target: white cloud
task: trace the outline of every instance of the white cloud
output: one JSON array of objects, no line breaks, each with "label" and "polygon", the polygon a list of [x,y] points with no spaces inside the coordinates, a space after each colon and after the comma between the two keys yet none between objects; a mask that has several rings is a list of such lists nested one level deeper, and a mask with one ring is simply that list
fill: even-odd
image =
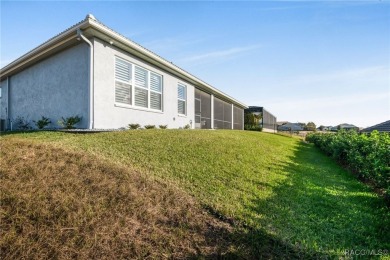
[{"label": "white cloud", "polygon": [[197,36],[196,38],[192,36],[190,37],[183,36],[180,36],[176,37],[167,37],[143,43],[142,45],[153,51],[175,51],[179,49],[183,49],[185,47],[193,45],[198,44],[204,41],[205,40]]},{"label": "white cloud", "polygon": [[190,56],[182,59],[181,61],[183,62],[187,62],[204,63],[213,62],[228,59],[226,58],[231,58],[240,54],[247,53],[258,49],[262,46],[260,45],[249,45],[251,46],[241,47],[236,47],[225,50],[220,51],[216,51],[207,53]]}]

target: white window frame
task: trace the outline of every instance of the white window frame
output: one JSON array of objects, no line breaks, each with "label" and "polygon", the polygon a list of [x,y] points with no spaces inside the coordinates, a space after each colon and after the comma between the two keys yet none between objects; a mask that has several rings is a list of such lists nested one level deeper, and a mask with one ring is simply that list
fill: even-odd
[{"label": "white window frame", "polygon": [[179,88],[180,87],[184,87],[185,93],[185,98],[183,99],[179,98],[178,91],[177,94],[178,95],[177,98],[178,102],[176,103],[179,104],[179,101],[183,101],[184,103],[184,107],[185,113],[183,114],[179,112],[179,109],[177,104],[177,109],[178,109],[177,111],[178,115],[185,116],[187,115],[187,92],[188,88],[187,90],[187,85],[184,84],[179,82],[177,85],[177,92]]},{"label": "white window frame", "polygon": [[[163,84],[164,80],[163,75],[154,71],[152,71],[142,66],[133,63],[119,56],[115,56],[114,59],[114,102],[115,106],[122,107],[132,108],[134,109],[150,111],[155,112],[164,112],[164,104],[163,100],[164,94],[164,88]],[[131,105],[126,104],[115,101],[115,81],[122,82],[124,81],[116,79],[115,75],[116,71],[115,67],[116,59],[118,59],[125,62],[131,66],[131,81],[130,85],[131,91]],[[147,102],[147,107],[139,106],[135,105],[135,90],[136,86],[135,81],[135,71],[136,67],[147,71],[147,88],[142,88],[147,90],[148,99]],[[156,91],[151,89],[151,82],[150,78],[153,73],[155,75],[161,78],[161,92]],[[157,93],[161,95],[161,109],[155,109],[151,107],[151,93]],[[123,83],[129,84],[127,81]]]},{"label": "white window frame", "polygon": [[[123,106],[130,106],[135,103],[134,102],[133,100],[134,92],[133,86],[134,84],[134,75],[133,68],[132,64],[125,60],[118,57],[115,57],[114,64],[114,80],[115,78],[114,89],[115,94],[114,98],[115,104],[117,104]],[[116,101],[116,82],[117,82],[131,86],[130,87],[130,96],[131,94],[130,100],[130,104],[119,102]],[[123,62],[128,64],[129,66],[130,64],[131,72],[131,76],[130,74],[131,79],[130,81],[126,81],[119,79],[116,78],[116,63],[117,59],[122,61]]]}]

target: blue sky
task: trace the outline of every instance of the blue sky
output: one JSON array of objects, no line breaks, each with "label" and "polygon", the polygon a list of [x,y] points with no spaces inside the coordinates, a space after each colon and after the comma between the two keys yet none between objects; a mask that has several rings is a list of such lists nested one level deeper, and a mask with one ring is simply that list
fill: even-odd
[{"label": "blue sky", "polygon": [[163,57],[224,92],[249,105],[263,106],[283,121],[302,122],[314,121],[318,125],[335,125],[346,122],[365,127],[390,119],[390,2],[382,0],[366,1],[280,1],[276,2],[258,1],[142,1],[0,1],[1,52],[0,61],[2,67],[57,34],[83,19],[89,13],[111,28]]}]

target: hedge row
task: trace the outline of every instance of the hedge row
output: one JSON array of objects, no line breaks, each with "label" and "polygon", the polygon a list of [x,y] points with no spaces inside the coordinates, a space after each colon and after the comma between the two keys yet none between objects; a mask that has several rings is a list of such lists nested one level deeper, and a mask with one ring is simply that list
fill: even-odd
[{"label": "hedge row", "polygon": [[333,157],[343,164],[345,164],[361,177],[374,183],[375,186],[384,190],[386,199],[390,199],[390,134],[386,133],[379,133],[375,131],[370,134],[360,134],[354,131],[341,131],[335,134],[330,133],[326,134],[320,133],[312,133],[307,135],[306,140],[313,143],[328,155]]}]

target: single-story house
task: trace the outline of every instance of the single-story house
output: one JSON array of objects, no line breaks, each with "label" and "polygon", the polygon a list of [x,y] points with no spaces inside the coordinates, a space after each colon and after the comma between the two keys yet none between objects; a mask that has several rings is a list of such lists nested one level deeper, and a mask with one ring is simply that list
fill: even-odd
[{"label": "single-story house", "polygon": [[143,125],[166,125],[170,128],[179,128],[188,125],[192,128],[215,129],[243,129],[244,111],[246,105],[194,76],[177,66],[104,25],[92,15],[87,15],[85,19],[67,29],[14,61],[0,70],[0,119],[6,129],[11,129],[14,120],[19,116],[31,120],[38,120],[43,116],[50,118],[52,124],[48,127],[59,127],[56,123],[61,117],[81,116],[82,120],[76,127],[88,129],[114,129],[124,127],[131,123]]},{"label": "single-story house", "polygon": [[347,131],[352,130],[359,131],[359,127],[356,126],[352,124],[344,123],[331,128],[330,130],[332,131],[347,130]]},{"label": "single-story house", "polygon": [[303,131],[304,129],[301,124],[297,123],[286,123],[286,124],[279,126],[278,126],[277,130],[280,131],[292,131],[294,132],[299,131]]},{"label": "single-story house", "polygon": [[379,132],[386,132],[390,133],[390,120],[383,122],[370,127],[364,128],[366,129],[361,130],[361,132],[366,133],[370,133],[375,130]]},{"label": "single-story house", "polygon": [[318,129],[316,130],[321,131],[331,131],[331,130],[333,126],[324,126],[322,125],[316,128]]},{"label": "single-story house", "polygon": [[255,106],[248,106],[250,107],[246,109],[245,108],[244,113],[252,113],[260,116],[259,125],[262,129],[262,131],[267,132],[275,133],[277,129],[277,118],[263,107]]}]

